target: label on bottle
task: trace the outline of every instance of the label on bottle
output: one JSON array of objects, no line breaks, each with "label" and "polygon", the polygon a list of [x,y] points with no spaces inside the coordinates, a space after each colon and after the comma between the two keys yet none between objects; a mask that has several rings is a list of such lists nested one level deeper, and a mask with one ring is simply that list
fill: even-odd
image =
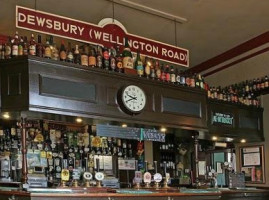
[{"label": "label on bottle", "polygon": [[0,130],[0,136],[3,136],[4,135],[4,131],[2,130]]},{"label": "label on bottle", "polygon": [[140,61],[139,60],[136,67],[137,73],[140,77],[141,76],[144,74],[144,70],[143,63]]},{"label": "label on bottle", "polygon": [[45,50],[45,55],[44,53],[45,57],[50,58],[51,58],[52,54],[50,47],[46,47]]},{"label": "label on bottle", "polygon": [[61,51],[60,54],[60,59],[62,60],[66,60],[67,56],[66,51]]},{"label": "label on bottle", "polygon": [[102,68],[102,56],[98,55],[100,56],[97,56],[96,61],[96,65],[98,68]]},{"label": "label on bottle", "polygon": [[189,80],[190,84],[191,87],[195,87],[195,80],[196,79],[192,78]]},{"label": "label on bottle", "polygon": [[5,48],[5,56],[10,56],[11,52],[11,47],[7,45]]},{"label": "label on bottle", "polygon": [[169,82],[171,81],[170,73],[166,73],[166,81]]},{"label": "label on bottle", "polygon": [[185,85],[186,81],[185,83],[186,80],[184,76],[181,76],[180,79],[180,83],[183,85]]},{"label": "label on bottle", "polygon": [[30,45],[29,48],[29,54],[32,55],[36,55],[36,45]]},{"label": "label on bottle", "polygon": [[18,55],[21,55],[19,56],[23,55],[23,47],[24,46],[20,45],[18,47]]},{"label": "label on bottle", "polygon": [[147,76],[150,75],[150,67],[151,66],[147,65],[145,67],[145,73]]},{"label": "label on bottle", "polygon": [[96,65],[96,58],[93,56],[89,56],[89,66],[95,67]]},{"label": "label on bottle", "polygon": [[158,68],[156,71],[156,75],[159,80],[161,77],[161,70]]},{"label": "label on bottle", "polygon": [[81,65],[86,66],[88,66],[88,56],[86,55],[81,55]]},{"label": "label on bottle", "polygon": [[117,63],[117,67],[118,69],[122,69],[123,68],[123,64],[121,60],[119,61],[118,59]]},{"label": "label on bottle", "polygon": [[269,86],[269,82],[267,81],[266,80],[264,86],[265,84],[265,88],[267,88]]},{"label": "label on bottle", "polygon": [[176,81],[176,77],[175,74],[171,74],[170,76],[172,84],[173,83],[177,82]]},{"label": "label on bottle", "polygon": [[17,56],[18,54],[18,45],[13,45],[12,48],[12,54],[13,56]]},{"label": "label on bottle", "polygon": [[73,62],[74,58],[72,51],[71,53],[70,51],[67,55],[67,61],[72,62]]},{"label": "label on bottle", "polygon": [[109,52],[108,51],[104,51],[103,54],[104,60],[109,60]]},{"label": "label on bottle", "polygon": [[110,60],[110,68],[113,70],[117,69],[116,68],[116,59],[113,57],[111,57]]},{"label": "label on bottle", "polygon": [[130,57],[124,57],[123,60],[123,68],[126,68],[133,69],[133,59]]}]

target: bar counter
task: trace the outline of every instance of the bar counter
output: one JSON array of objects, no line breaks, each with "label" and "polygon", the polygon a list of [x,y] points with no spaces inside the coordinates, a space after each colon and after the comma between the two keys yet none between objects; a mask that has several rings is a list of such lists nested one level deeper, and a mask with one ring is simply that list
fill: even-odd
[{"label": "bar counter", "polygon": [[58,199],[56,200],[71,199],[81,200],[87,199],[98,200],[96,199],[105,200],[119,200],[125,198],[129,200],[142,200],[140,199],[155,200],[216,200],[214,199],[229,200],[268,200],[269,198],[269,190],[257,189],[251,189],[249,188],[237,190],[232,190],[224,188],[214,189],[213,188],[207,189],[190,189],[176,190],[171,191],[159,190],[150,191],[141,189],[142,190],[127,189],[129,190],[109,190],[106,192],[99,192],[93,188],[89,190],[85,188],[75,189],[76,190],[68,189],[63,189],[59,191],[51,189],[43,189],[39,192],[33,191],[28,192],[19,190],[10,190],[6,189],[0,189],[0,200],[39,200]]}]

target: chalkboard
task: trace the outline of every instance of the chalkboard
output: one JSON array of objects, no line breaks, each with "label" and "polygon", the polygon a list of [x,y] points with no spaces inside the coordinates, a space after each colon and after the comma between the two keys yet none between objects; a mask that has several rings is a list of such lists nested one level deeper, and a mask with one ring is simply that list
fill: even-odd
[{"label": "chalkboard", "polygon": [[111,125],[106,125],[98,124],[96,127],[96,134],[97,136],[114,137],[118,138],[129,139],[140,140],[141,130],[140,128],[124,127],[117,126]]},{"label": "chalkboard", "polygon": [[96,127],[96,136],[113,137],[125,139],[143,140],[156,141],[161,142],[165,142],[165,134],[155,129],[147,129],[139,128],[127,127],[123,127],[112,125],[106,125],[98,124]]}]

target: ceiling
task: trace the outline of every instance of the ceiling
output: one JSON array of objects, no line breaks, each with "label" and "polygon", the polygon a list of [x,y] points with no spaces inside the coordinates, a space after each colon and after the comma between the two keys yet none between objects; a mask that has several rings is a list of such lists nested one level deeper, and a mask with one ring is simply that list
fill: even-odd
[{"label": "ceiling", "polygon": [[[131,33],[188,49],[190,52],[190,68],[201,63],[243,43],[263,33],[268,31],[269,27],[268,18],[269,20],[269,0],[232,0],[230,1],[220,0],[129,0],[131,1],[140,4],[174,15],[186,18],[187,22],[180,23],[173,20],[168,19],[135,9],[130,6],[125,6],[117,3],[121,0],[114,2],[114,17],[124,25],[129,33]],[[113,11],[112,0],[56,0],[0,0],[0,34],[13,34],[15,30],[15,6],[20,5],[60,15],[93,23],[97,23],[102,19],[108,17],[113,17]]]}]

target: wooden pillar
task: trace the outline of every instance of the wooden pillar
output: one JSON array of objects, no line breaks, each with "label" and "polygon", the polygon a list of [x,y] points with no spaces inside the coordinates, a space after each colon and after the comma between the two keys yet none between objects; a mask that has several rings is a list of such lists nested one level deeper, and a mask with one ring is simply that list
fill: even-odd
[{"label": "wooden pillar", "polygon": [[27,176],[28,172],[27,165],[27,155],[26,138],[26,118],[27,117],[23,116],[21,118],[21,131],[22,135],[21,139],[22,149],[22,178],[21,180],[22,184],[26,184],[27,182]]}]

